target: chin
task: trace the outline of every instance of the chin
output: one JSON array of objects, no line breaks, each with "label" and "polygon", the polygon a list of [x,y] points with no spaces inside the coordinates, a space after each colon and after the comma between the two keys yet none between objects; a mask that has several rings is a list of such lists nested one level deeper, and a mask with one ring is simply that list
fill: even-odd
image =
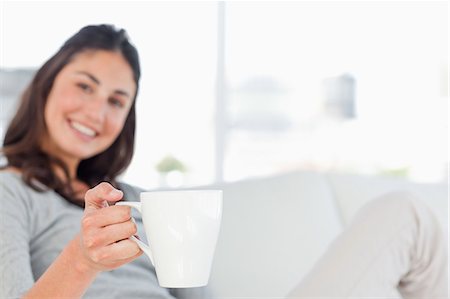
[{"label": "chin", "polygon": [[77,159],[81,160],[85,160],[93,157],[103,152],[104,151],[86,151],[86,149],[74,150],[73,148],[69,151],[67,151],[71,156]]},{"label": "chin", "polygon": [[109,144],[105,145],[97,144],[90,144],[76,143],[74,142],[70,143],[66,142],[63,144],[61,144],[61,147],[66,154],[76,159],[81,160],[85,160],[93,157],[102,153],[106,151],[110,146]]}]

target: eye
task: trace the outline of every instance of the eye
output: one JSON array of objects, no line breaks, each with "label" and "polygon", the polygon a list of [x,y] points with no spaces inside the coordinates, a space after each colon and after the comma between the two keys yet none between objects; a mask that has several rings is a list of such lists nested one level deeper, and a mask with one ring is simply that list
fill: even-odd
[{"label": "eye", "polygon": [[116,98],[110,97],[112,98],[108,98],[110,99],[108,100],[111,105],[118,108],[123,108],[124,106],[124,105],[121,101]]},{"label": "eye", "polygon": [[77,86],[82,90],[87,93],[92,93],[93,89],[88,84],[84,83],[77,83]]}]

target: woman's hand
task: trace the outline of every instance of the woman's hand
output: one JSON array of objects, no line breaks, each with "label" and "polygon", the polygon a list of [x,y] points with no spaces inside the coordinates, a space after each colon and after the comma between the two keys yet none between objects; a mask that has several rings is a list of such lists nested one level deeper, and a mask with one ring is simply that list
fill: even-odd
[{"label": "woman's hand", "polygon": [[130,207],[124,206],[109,206],[107,202],[115,202],[120,200],[123,196],[122,191],[116,189],[108,183],[103,182],[93,188],[88,190],[85,195],[85,208],[80,237],[80,246],[87,266],[94,271],[98,271],[111,270],[131,261],[140,256],[142,252],[135,242],[128,239],[132,235],[136,234],[136,225],[131,219],[131,214]]}]

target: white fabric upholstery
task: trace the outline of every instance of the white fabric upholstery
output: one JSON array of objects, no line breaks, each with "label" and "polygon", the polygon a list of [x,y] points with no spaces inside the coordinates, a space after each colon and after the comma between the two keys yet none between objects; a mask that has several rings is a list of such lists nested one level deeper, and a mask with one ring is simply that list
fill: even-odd
[{"label": "white fabric upholstery", "polygon": [[305,275],[359,208],[367,201],[382,194],[396,190],[407,190],[417,195],[432,208],[446,229],[448,221],[447,185],[426,185],[414,184],[403,180],[351,175],[325,174],[302,172],[297,172],[271,177],[261,178],[207,187],[224,189],[224,205],[223,220],[211,276],[210,283],[214,298],[280,298],[286,295]]},{"label": "white fabric upholstery", "polygon": [[252,297],[256,298],[285,296],[300,280],[324,251],[329,243],[341,231],[341,220],[328,185],[321,175],[309,173],[294,173],[280,176],[226,184],[218,187],[224,189],[224,204],[223,221],[211,277],[210,285],[217,296],[231,298]]}]

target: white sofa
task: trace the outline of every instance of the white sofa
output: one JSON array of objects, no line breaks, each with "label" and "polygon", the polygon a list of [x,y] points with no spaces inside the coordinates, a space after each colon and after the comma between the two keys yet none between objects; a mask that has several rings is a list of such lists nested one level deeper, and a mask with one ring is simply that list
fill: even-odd
[{"label": "white sofa", "polygon": [[431,185],[417,184],[398,179],[351,175],[296,172],[288,174],[212,186],[224,190],[224,203],[223,220],[209,284],[215,298],[280,298],[286,295],[302,278],[357,211],[359,207],[369,200],[390,191],[399,190],[409,191],[421,198],[435,211],[448,237],[448,204],[447,200],[448,184],[435,184]]}]

